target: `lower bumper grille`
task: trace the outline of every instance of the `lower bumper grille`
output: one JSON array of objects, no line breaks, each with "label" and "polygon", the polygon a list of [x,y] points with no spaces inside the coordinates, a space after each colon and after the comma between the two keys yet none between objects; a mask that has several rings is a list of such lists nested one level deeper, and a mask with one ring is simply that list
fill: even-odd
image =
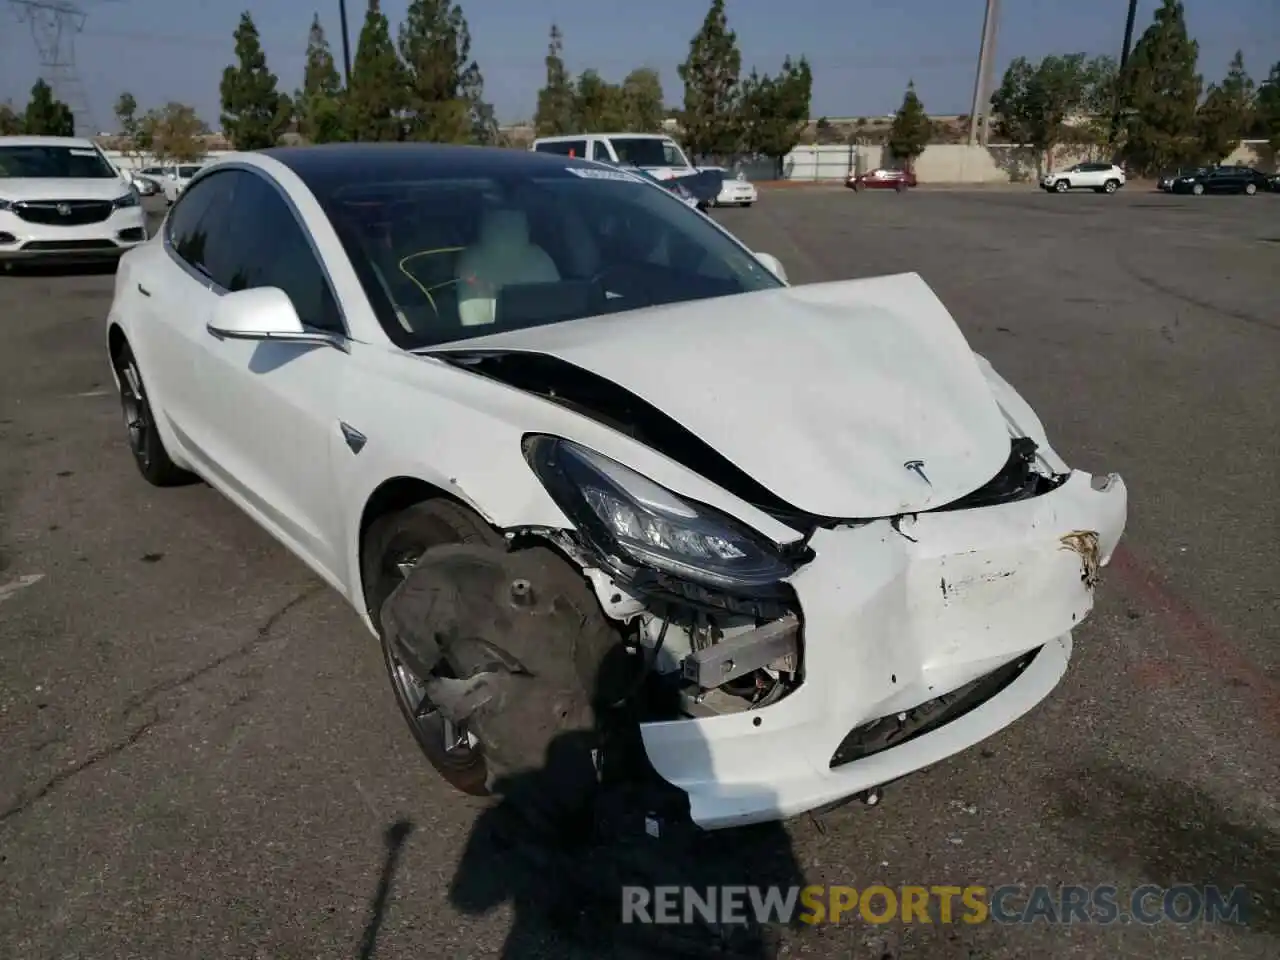
[{"label": "lower bumper grille", "polygon": [[31,241],[22,246],[22,250],[27,251],[70,252],[120,249],[113,241],[106,239],[85,239],[81,240]]},{"label": "lower bumper grille", "polygon": [[901,745],[956,720],[992,699],[1014,682],[1031,664],[1043,648],[1037,649],[949,693],[904,712],[906,716],[895,714],[877,719],[852,730],[835,750],[830,761],[832,769]]},{"label": "lower bumper grille", "polygon": [[94,200],[67,200],[65,201],[25,201],[13,204],[12,210],[21,219],[34,224],[60,226],[80,226],[102,222],[112,214],[113,205],[110,201]]}]

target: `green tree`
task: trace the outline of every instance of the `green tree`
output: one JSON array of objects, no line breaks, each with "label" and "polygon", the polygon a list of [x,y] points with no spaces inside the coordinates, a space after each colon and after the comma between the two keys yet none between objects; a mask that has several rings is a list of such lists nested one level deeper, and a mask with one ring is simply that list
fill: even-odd
[{"label": "green tree", "polygon": [[75,136],[74,116],[68,106],[54,97],[52,89],[43,79],[38,79],[31,89],[31,98],[26,108],[23,126],[23,132],[28,135],[63,136]]},{"label": "green tree", "polygon": [[169,102],[162,108],[149,112],[141,123],[144,133],[157,159],[182,163],[198,161],[206,151],[201,138],[209,132],[207,126],[192,107],[176,102]]},{"label": "green tree", "polygon": [[741,85],[737,127],[746,150],[772,158],[779,173],[784,158],[800,141],[808,127],[812,87],[812,74],[806,59],[802,58],[796,62],[787,57],[778,76],[761,75],[754,69]]},{"label": "green tree", "polygon": [[1198,159],[1206,163],[1219,164],[1236,149],[1250,127],[1254,105],[1254,83],[1245,70],[1242,52],[1238,50],[1232,60],[1226,76],[1221,84],[1212,85],[1198,111],[1197,121]]},{"label": "green tree", "polygon": [[721,156],[733,153],[738,149],[742,136],[739,123],[739,86],[741,59],[735,33],[728,28],[724,0],[712,0],[702,26],[691,41],[688,58],[677,70],[684,86],[684,109],[682,113],[683,139],[688,150],[696,156]]},{"label": "green tree", "polygon": [[623,121],[624,128],[631,132],[660,132],[663,127],[664,111],[664,94],[659,73],[651,68],[643,67],[632,70],[623,81],[621,90]]},{"label": "green tree", "polygon": [[484,89],[479,69],[470,55],[471,41],[467,24],[459,6],[446,0],[411,0],[399,33],[399,51],[408,73],[406,112],[407,135],[410,139],[447,143],[465,143],[475,140],[475,109]]},{"label": "green tree", "polygon": [[23,127],[23,120],[9,101],[0,102],[0,136],[17,135],[22,133]]},{"label": "green tree", "polygon": [[595,69],[587,69],[579,76],[575,90],[573,131],[587,133],[617,131],[625,126],[623,100],[621,88],[604,80]]},{"label": "green tree", "polygon": [[346,101],[345,131],[352,139],[366,141],[396,141],[404,138],[403,114],[407,104],[407,74],[392,42],[387,17],[381,12],[379,0],[370,0],[359,39]]},{"label": "green tree", "polygon": [[1045,162],[1052,166],[1054,148],[1065,139],[1068,120],[1085,109],[1091,87],[1090,64],[1083,53],[1048,56],[1034,66],[1024,58],[1018,57],[1011,63],[990,103],[996,118],[995,126],[998,133],[1014,142],[1035,147]]},{"label": "green tree", "polygon": [[1203,78],[1197,73],[1198,43],[1188,37],[1183,6],[1180,0],[1163,0],[1152,22],[1139,39],[1120,79],[1122,100],[1129,113],[1125,127],[1124,155],[1132,167],[1143,172],[1154,172],[1194,160],[1200,148],[1197,135],[1197,113]]},{"label": "green tree", "polygon": [[888,136],[888,145],[893,156],[904,161],[909,168],[929,144],[933,132],[932,123],[915,91],[913,81],[909,81],[903,100],[894,117]]},{"label": "green tree", "polygon": [[343,100],[344,92],[334,58],[317,14],[315,14],[309,31],[303,85],[294,97],[300,134],[312,144],[345,140]]},{"label": "green tree", "polygon": [[268,148],[275,145],[288,128],[292,118],[292,103],[277,90],[277,78],[268,68],[257,28],[248,11],[242,13],[234,35],[237,64],[224,68],[220,87],[222,111],[220,120],[225,134],[237,150],[248,151]]},{"label": "green tree", "polygon": [[1074,139],[1098,152],[1110,143],[1112,118],[1118,87],[1118,66],[1115,58],[1108,56],[1097,56],[1087,62],[1084,68],[1084,87],[1080,110],[1082,114],[1080,121],[1073,129]]},{"label": "green tree", "polygon": [[550,35],[545,63],[546,74],[544,86],[538,91],[534,124],[537,136],[555,136],[573,133],[575,97],[572,79],[563,60],[563,37],[558,25],[553,23],[550,29]]},{"label": "green tree", "polygon": [[1280,62],[1276,62],[1271,68],[1267,79],[1260,84],[1256,95],[1252,131],[1255,137],[1267,140],[1272,153],[1280,152]]}]

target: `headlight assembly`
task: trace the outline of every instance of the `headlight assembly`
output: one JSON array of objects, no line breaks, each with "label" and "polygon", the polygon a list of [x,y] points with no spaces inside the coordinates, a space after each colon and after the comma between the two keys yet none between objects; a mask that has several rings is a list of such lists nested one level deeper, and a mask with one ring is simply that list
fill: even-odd
[{"label": "headlight assembly", "polygon": [[774,543],[720,512],[687,501],[615,461],[575,443],[548,436],[530,436],[524,445],[526,459],[551,496],[592,546],[606,558],[630,567],[645,567],[730,592],[773,586],[794,572],[795,566]]},{"label": "headlight assembly", "polygon": [[140,197],[136,187],[131,185],[128,193],[114,200],[113,205],[113,209],[123,209],[140,206]]}]

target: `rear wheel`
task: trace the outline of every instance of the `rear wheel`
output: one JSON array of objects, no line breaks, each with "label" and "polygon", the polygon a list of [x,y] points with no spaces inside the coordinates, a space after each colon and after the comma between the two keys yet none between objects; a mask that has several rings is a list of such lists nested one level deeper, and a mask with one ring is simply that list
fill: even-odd
[{"label": "rear wheel", "polygon": [[1119,183],[1116,179],[1111,179],[1106,181],[1103,188],[1104,192],[1108,194],[1113,194],[1119,189]]},{"label": "rear wheel", "polygon": [[1192,187],[1192,193],[1197,196],[1203,195],[1205,191],[1203,184],[1197,183]]},{"label": "rear wheel", "polygon": [[1250,196],[1255,195],[1257,191],[1257,186],[1253,183],[1248,183],[1245,188],[1245,193]]},{"label": "rear wheel", "polygon": [[195,476],[175,465],[167,453],[134,356],[130,347],[126,341],[112,359],[119,383],[120,399],[130,450],[141,474],[150,484],[160,487],[175,486],[191,482]]}]

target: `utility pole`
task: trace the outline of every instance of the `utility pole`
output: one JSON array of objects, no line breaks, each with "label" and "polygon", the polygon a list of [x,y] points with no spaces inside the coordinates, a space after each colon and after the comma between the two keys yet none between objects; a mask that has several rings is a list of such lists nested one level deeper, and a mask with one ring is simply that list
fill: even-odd
[{"label": "utility pole", "polygon": [[73,116],[77,135],[93,137],[97,132],[86,89],[77,69],[74,38],[84,27],[86,15],[80,5],[69,0],[10,0],[20,22],[28,23],[39,56],[40,76],[49,86],[57,99],[67,105]]},{"label": "utility pole", "polygon": [[986,0],[983,29],[975,81],[973,101],[970,117],[968,144],[973,147],[978,141],[979,120],[982,119],[982,141],[986,142],[988,125],[985,121],[989,112],[989,105],[994,68],[996,38],[999,18],[999,0]]},{"label": "utility pole", "polygon": [[349,89],[351,80],[351,65],[348,22],[345,0],[339,0],[339,6],[341,26],[341,33],[344,63],[345,85]]},{"label": "utility pole", "polygon": [[1135,22],[1137,0],[1129,0],[1123,43],[1119,64],[1108,146],[1114,148],[1118,136],[1123,98],[1122,94],[1125,84],[1125,70],[1131,51],[1132,38]]}]

